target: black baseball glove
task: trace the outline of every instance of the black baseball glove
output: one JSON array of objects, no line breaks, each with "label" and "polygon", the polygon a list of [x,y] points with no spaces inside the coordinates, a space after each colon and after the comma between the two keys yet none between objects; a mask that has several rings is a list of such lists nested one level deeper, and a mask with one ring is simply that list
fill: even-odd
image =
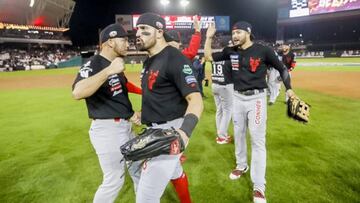
[{"label": "black baseball glove", "polygon": [[287,103],[287,115],[292,118],[299,121],[306,123],[309,121],[310,111],[310,105],[303,101],[299,98],[295,96],[290,98],[289,99]]},{"label": "black baseball glove", "polygon": [[130,140],[126,143],[120,147],[121,152],[127,161],[135,161],[142,160],[150,158],[164,154],[165,155],[175,155],[180,153],[184,151],[185,145],[179,133],[174,129],[147,129],[136,137]]}]

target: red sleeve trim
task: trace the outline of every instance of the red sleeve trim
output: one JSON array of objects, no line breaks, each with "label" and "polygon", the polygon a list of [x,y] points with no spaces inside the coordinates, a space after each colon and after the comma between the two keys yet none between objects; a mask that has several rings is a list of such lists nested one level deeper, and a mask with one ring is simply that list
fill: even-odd
[{"label": "red sleeve trim", "polygon": [[139,87],[138,87],[134,84],[128,81],[126,84],[126,86],[128,90],[128,92],[132,93],[139,94],[141,95],[142,93],[142,89]]}]

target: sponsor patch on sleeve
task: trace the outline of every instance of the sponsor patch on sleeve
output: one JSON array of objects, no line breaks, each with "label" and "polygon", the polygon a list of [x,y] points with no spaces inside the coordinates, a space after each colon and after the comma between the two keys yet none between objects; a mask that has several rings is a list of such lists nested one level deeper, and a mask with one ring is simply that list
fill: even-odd
[{"label": "sponsor patch on sleeve", "polygon": [[196,78],[192,75],[188,75],[190,76],[186,76],[185,79],[186,83],[188,84],[197,83],[197,82]]},{"label": "sponsor patch on sleeve", "polygon": [[183,67],[183,71],[182,69],[183,73],[184,73],[188,75],[192,74],[193,73],[192,69],[189,65],[185,64]]},{"label": "sponsor patch on sleeve", "polygon": [[196,78],[192,75],[189,75],[185,77],[185,80],[188,86],[192,88],[195,88],[197,83],[197,82]]},{"label": "sponsor patch on sleeve", "polygon": [[231,64],[232,66],[232,70],[239,70],[239,55],[231,54],[233,55],[230,55]]}]

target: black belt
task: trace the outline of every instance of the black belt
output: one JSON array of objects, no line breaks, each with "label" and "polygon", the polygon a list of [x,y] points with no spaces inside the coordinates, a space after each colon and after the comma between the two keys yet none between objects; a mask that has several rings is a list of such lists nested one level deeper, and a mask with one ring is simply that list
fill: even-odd
[{"label": "black belt", "polygon": [[156,122],[148,123],[144,124],[147,125],[149,127],[154,127],[155,125],[159,125],[167,123],[167,121],[159,121],[161,122]]},{"label": "black belt", "polygon": [[264,89],[251,89],[253,90],[238,91],[237,91],[238,93],[246,96],[250,96],[264,92]]},{"label": "black belt", "polygon": [[[129,121],[129,119],[121,118],[110,118],[108,119],[112,119],[116,122],[121,122],[119,121],[123,120]],[[107,119],[98,119],[92,118],[92,120],[95,120],[93,121],[98,120],[109,120]]]}]

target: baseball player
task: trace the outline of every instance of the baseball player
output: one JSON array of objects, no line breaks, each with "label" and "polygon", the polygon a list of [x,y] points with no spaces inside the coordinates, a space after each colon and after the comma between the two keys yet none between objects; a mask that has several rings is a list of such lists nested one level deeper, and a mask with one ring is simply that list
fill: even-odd
[{"label": "baseball player", "polygon": [[[269,105],[273,105],[275,103],[278,96],[280,92],[281,86],[281,77],[279,71],[272,67],[269,67],[268,71],[267,72],[267,82],[269,93]],[[279,57],[276,51],[275,53],[281,62],[282,57],[280,55]]]},{"label": "baseball player", "polygon": [[[137,45],[140,50],[148,52],[149,57],[144,63],[144,72],[142,80],[142,105],[141,122],[151,128],[160,128],[164,129],[173,127],[178,130],[185,142],[187,143],[198,121],[203,109],[203,104],[196,80],[192,73],[191,62],[177,49],[168,45],[164,37],[165,33],[165,20],[157,14],[149,13],[145,13],[138,18],[137,25]],[[188,192],[187,187],[187,179],[185,174],[182,169],[179,158],[182,155],[161,155],[151,159],[144,163],[137,191],[136,202],[141,203],[155,203],[159,202],[168,182],[172,179],[178,182],[185,182],[186,188],[176,188],[180,197],[180,202],[191,202],[191,199],[182,199],[189,197],[189,194],[181,194]]]},{"label": "baseball player", "polygon": [[205,55],[209,60],[218,61],[230,60],[232,68],[232,77],[234,84],[233,113],[235,149],[236,163],[236,168],[230,173],[229,178],[233,180],[240,178],[248,170],[247,157],[246,134],[247,128],[250,131],[252,156],[251,157],[251,169],[250,173],[253,184],[253,200],[257,203],[266,203],[265,192],[266,151],[265,142],[267,113],[266,94],[266,84],[265,77],[268,66],[272,66],[280,72],[289,96],[295,96],[294,92],[291,90],[290,79],[288,72],[284,66],[278,59],[274,52],[271,48],[258,44],[252,42],[252,29],[251,24],[241,21],[234,24],[232,28],[232,39],[234,47],[225,47],[222,52],[212,53],[211,45],[213,37],[216,31],[213,22],[208,29],[206,36],[205,49]]},{"label": "baseball player", "polygon": [[[181,51],[183,55],[185,55],[189,60],[193,60],[194,58],[197,54],[200,47],[201,41],[201,29],[197,14],[193,17],[193,24],[195,31],[195,32],[191,37],[191,39],[189,43],[189,46],[185,48]],[[170,30],[166,32],[165,39],[168,44],[178,49],[180,49],[181,43],[181,37],[179,32],[175,30]]]},{"label": "baseball player", "polygon": [[[92,56],[92,59],[81,67],[74,82],[72,94],[76,100],[85,99],[88,111],[89,118],[92,119],[91,126],[89,131],[90,139],[98,157],[103,174],[103,179],[102,183],[97,190],[93,201],[96,203],[109,203],[114,202],[124,182],[125,162],[121,161],[123,157],[120,151],[120,146],[128,141],[132,136],[130,120],[140,125],[140,116],[134,112],[128,97],[128,92],[133,92],[141,94],[141,89],[137,87],[128,81],[123,72],[125,68],[123,58],[127,53],[128,44],[127,33],[120,24],[112,24],[103,29],[100,35],[102,49],[99,55]],[[139,176],[135,175],[137,168],[134,164],[129,168],[129,172],[135,184],[134,188],[136,189],[136,184],[139,180]]]},{"label": "baseball player", "polygon": [[268,88],[270,94],[269,95],[269,105],[273,105],[275,103],[278,96],[280,92],[281,86],[281,80],[279,80],[279,76],[281,78],[280,74],[275,68],[271,67],[268,70],[267,75],[268,73],[268,78],[267,82]]},{"label": "baseball player", "polygon": [[[189,46],[180,51],[182,52],[181,53],[190,60],[193,60],[197,54],[200,47],[201,40],[200,23],[196,14],[194,17],[193,15],[193,26],[195,31],[191,38],[190,43],[189,41]],[[164,37],[166,42],[171,46],[172,46],[177,49],[180,50],[181,42],[181,37],[180,32],[179,32],[175,30],[168,30],[170,31],[166,31],[166,35]],[[188,188],[187,180],[185,181],[176,181],[176,179],[171,181],[173,184],[178,194],[179,198],[183,200],[182,202],[186,202],[185,200],[190,200],[190,194],[189,192],[181,192],[187,188]],[[180,158],[181,163],[185,162],[187,158],[183,153]],[[188,197],[185,197],[185,195],[189,195]],[[184,178],[188,179],[185,175]],[[186,185],[181,185],[181,184],[185,184]]]},{"label": "baseball player", "polygon": [[[282,47],[282,52],[279,54],[282,59],[282,61],[285,65],[289,73],[290,78],[291,76],[291,72],[295,67],[296,66],[295,55],[291,50],[290,48],[290,44],[283,44]],[[285,95],[285,102],[287,102],[289,98],[288,95]]]},{"label": "baseball player", "polygon": [[[216,107],[216,119],[215,117],[216,123],[217,133],[216,142],[219,144],[227,144],[231,142],[231,138],[227,133],[231,118],[232,111],[233,105],[233,94],[234,88],[233,83],[231,77],[231,64],[229,60],[224,61],[212,61],[212,90]],[[232,46],[232,42],[230,41],[228,46]]]},{"label": "baseball player", "polygon": [[205,79],[205,60],[203,56],[200,60],[200,57],[198,56],[196,56],[193,61],[193,69],[194,75],[197,81],[199,88],[201,94],[204,99],[205,97],[205,96],[203,92],[203,88],[202,84],[204,79]]}]

